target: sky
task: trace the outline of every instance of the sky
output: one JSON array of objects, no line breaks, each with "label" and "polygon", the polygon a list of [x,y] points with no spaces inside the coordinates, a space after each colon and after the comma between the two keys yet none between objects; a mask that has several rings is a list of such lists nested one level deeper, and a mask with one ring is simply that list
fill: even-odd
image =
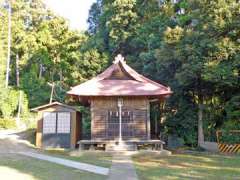
[{"label": "sky", "polygon": [[73,29],[82,30],[86,30],[88,26],[87,24],[88,12],[91,6],[96,0],[44,0],[45,3],[49,9],[50,9],[57,14],[69,20],[70,24],[70,28]]}]

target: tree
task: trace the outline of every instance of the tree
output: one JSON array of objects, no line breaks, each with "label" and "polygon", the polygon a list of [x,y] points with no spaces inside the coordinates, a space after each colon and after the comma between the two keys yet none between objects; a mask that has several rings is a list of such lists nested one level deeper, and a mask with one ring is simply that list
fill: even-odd
[{"label": "tree", "polygon": [[[16,116],[18,102],[19,92],[24,90],[21,106],[22,113],[26,115],[25,110],[31,107],[37,106],[48,102],[51,90],[47,83],[55,82],[56,86],[54,93],[54,99],[60,101],[65,101],[65,92],[72,86],[84,81],[100,72],[106,63],[106,55],[95,49],[87,48],[89,39],[89,35],[87,33],[70,30],[66,20],[61,17],[54,15],[51,11],[47,10],[41,0],[23,1],[12,1],[12,42],[11,59],[10,90],[1,89],[0,94],[0,101],[5,103],[1,103],[0,112],[0,118],[5,118],[11,116],[11,118]],[[1,72],[0,76],[3,82],[5,78],[6,56],[5,46],[6,46],[7,29],[5,25],[7,24],[7,12],[3,11],[0,21],[2,25],[1,32],[2,37],[0,49],[1,57],[0,62]]]},{"label": "tree", "polygon": [[96,34],[99,28],[99,24],[100,22],[99,17],[100,19],[103,10],[102,9],[102,0],[97,0],[97,2],[92,4],[91,8],[90,8],[87,22],[89,23],[88,30],[89,33],[93,35]]}]

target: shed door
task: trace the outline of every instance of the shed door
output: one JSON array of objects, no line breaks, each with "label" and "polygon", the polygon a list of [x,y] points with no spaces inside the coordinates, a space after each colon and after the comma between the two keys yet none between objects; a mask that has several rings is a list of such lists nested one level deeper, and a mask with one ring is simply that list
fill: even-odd
[{"label": "shed door", "polygon": [[70,146],[71,123],[71,120],[70,113],[68,112],[44,112],[43,115],[43,142],[42,142],[44,147],[52,147],[69,148]]}]

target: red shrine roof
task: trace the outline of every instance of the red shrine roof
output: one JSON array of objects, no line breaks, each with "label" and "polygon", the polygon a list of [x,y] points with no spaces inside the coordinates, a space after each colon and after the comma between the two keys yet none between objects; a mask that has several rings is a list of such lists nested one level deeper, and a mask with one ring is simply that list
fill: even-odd
[{"label": "red shrine roof", "polygon": [[102,73],[92,79],[74,87],[66,93],[69,95],[78,96],[162,96],[172,94],[172,92],[170,88],[153,81],[141,75],[127,65],[122,56],[118,55],[112,65],[109,67]]}]

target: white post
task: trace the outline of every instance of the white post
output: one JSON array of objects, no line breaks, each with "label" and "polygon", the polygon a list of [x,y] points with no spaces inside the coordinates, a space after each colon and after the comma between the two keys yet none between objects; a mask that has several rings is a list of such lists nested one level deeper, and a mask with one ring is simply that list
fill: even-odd
[{"label": "white post", "polygon": [[10,57],[11,53],[10,55],[11,43],[11,5],[9,0],[8,3],[8,46],[7,57],[7,61],[6,76],[6,82],[5,87],[7,88],[9,83],[9,79],[10,63]]},{"label": "white post", "polygon": [[122,141],[122,113],[123,99],[121,98],[118,99],[119,114],[119,143],[123,142]]},{"label": "white post", "polygon": [[122,106],[119,106],[119,142],[123,141],[122,140]]},{"label": "white post", "polygon": [[22,96],[22,92],[20,89],[19,96],[18,109],[17,115],[16,124],[19,129],[20,126],[20,118],[21,108]]},{"label": "white post", "polygon": [[53,83],[52,82],[51,87],[52,87],[51,92],[49,103],[51,104],[52,102],[54,89],[55,84]]}]

